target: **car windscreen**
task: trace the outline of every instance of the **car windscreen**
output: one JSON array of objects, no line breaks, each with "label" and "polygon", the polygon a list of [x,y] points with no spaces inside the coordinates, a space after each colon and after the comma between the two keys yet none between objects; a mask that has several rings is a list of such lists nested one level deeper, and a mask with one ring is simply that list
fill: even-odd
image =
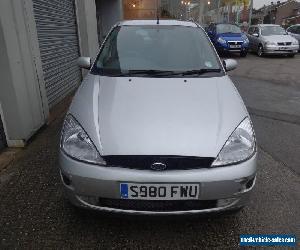
[{"label": "car windscreen", "polygon": [[285,35],[287,34],[285,30],[282,27],[278,26],[264,26],[266,27],[261,27],[261,34],[264,36],[281,35]]},{"label": "car windscreen", "polygon": [[230,24],[218,24],[216,27],[217,33],[241,33],[241,29],[238,26]]},{"label": "car windscreen", "polygon": [[219,61],[214,50],[205,33],[201,28],[192,27],[155,25],[155,26],[146,25],[144,26],[118,26],[112,31],[104,44],[95,62],[92,72],[101,75],[112,76],[123,73],[137,71],[141,73],[144,72],[183,72],[201,70],[201,72],[223,72]]}]

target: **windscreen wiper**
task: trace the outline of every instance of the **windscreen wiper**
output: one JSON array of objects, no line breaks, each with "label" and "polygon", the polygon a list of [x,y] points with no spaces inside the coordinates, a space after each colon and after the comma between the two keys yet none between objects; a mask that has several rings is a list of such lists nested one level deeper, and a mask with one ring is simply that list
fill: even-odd
[{"label": "windscreen wiper", "polygon": [[170,75],[174,73],[174,71],[155,70],[129,70],[121,73],[117,75],[120,76],[134,76],[139,75],[156,76],[166,76]]},{"label": "windscreen wiper", "polygon": [[221,71],[221,69],[219,68],[211,69],[203,68],[205,69],[193,70],[187,71],[180,73],[184,76],[193,75],[202,75],[208,73],[214,72],[216,73],[220,73]]},{"label": "windscreen wiper", "polygon": [[145,74],[157,76],[165,76],[180,75],[184,76],[191,75],[202,75],[202,74],[214,72],[218,73],[222,72],[220,68],[204,68],[202,69],[197,70],[179,71],[169,71],[151,70],[131,70],[130,69],[129,74]]},{"label": "windscreen wiper", "polygon": [[199,70],[179,71],[172,71],[152,70],[130,70],[125,72],[119,73],[113,76],[120,76],[127,77],[140,75],[155,76],[153,77],[163,76],[165,77],[178,75],[182,76],[195,75],[202,75],[208,73],[214,72],[219,73],[221,72],[221,69],[199,69]]}]

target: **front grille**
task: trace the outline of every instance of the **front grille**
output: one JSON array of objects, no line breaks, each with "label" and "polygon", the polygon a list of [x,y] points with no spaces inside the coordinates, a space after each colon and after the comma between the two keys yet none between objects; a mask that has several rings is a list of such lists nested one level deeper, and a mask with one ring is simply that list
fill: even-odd
[{"label": "front grille", "polygon": [[231,45],[241,45],[244,43],[241,41],[229,41],[228,44]]},{"label": "front grille", "polygon": [[144,170],[151,170],[152,164],[156,163],[160,163],[165,164],[166,168],[162,170],[186,170],[190,169],[209,168],[213,162],[215,158],[203,157],[195,157],[173,156],[147,156],[140,155],[138,156],[103,156],[108,166],[122,167],[126,168]]},{"label": "front grille", "polygon": [[278,42],[278,45],[281,46],[288,46],[292,44],[291,42]]},{"label": "front grille", "polygon": [[216,208],[217,206],[217,200],[198,200],[176,201],[159,201],[137,200],[128,200],[116,199],[100,198],[98,202],[97,206],[125,210],[145,211],[162,212],[183,211],[198,210],[202,210]]}]

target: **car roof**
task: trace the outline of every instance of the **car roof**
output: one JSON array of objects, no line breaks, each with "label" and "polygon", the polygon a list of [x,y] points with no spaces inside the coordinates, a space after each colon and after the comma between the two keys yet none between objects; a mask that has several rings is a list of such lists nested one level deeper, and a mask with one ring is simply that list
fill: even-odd
[{"label": "car roof", "polygon": [[161,25],[180,26],[193,27],[197,27],[199,26],[195,23],[190,21],[187,21],[171,20],[163,19],[159,20],[159,24],[157,24],[157,20],[156,19],[154,20],[129,20],[123,21],[118,24],[121,26],[132,26],[157,25]]},{"label": "car roof", "polygon": [[232,25],[239,26],[237,24],[233,23],[224,23],[226,22],[222,23],[221,22],[219,23],[215,23],[215,25]]},{"label": "car roof", "polygon": [[280,28],[280,25],[274,24],[258,24],[257,26],[261,27],[270,26],[279,26]]}]

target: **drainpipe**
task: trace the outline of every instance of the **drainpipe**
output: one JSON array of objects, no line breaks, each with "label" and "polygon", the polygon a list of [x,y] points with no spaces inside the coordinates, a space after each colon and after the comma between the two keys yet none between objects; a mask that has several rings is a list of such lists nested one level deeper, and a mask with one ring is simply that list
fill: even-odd
[{"label": "drainpipe", "polygon": [[217,18],[217,22],[220,22],[220,8],[221,0],[218,0],[218,9]]},{"label": "drainpipe", "polygon": [[250,0],[249,13],[249,21],[248,28],[251,24],[252,20],[253,6],[253,0]]}]

